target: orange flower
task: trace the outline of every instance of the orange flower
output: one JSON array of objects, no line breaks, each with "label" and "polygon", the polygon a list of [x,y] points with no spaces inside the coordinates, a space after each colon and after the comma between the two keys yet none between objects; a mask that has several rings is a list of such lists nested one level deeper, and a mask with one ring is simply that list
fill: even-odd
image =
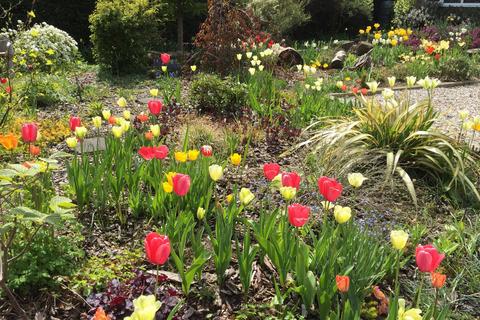
[{"label": "orange flower", "polygon": [[39,155],[41,150],[40,147],[34,145],[30,145],[29,150],[30,154],[34,156],[38,156]]},{"label": "orange flower", "polygon": [[92,320],[111,320],[111,319],[105,312],[102,307],[98,307],[96,310],[95,314]]},{"label": "orange flower", "polygon": [[340,292],[344,293],[348,292],[350,283],[350,280],[348,276],[343,276],[337,275],[336,278],[336,283],[337,287]]},{"label": "orange flower", "polygon": [[12,150],[18,147],[18,138],[11,133],[10,134],[3,136],[4,135],[0,135],[0,144],[7,150]]},{"label": "orange flower", "polygon": [[443,287],[445,283],[446,279],[446,276],[447,275],[434,272],[432,272],[431,275],[432,286],[438,289]]},{"label": "orange flower", "polygon": [[145,138],[150,141],[152,140],[154,136],[152,132],[153,131],[149,131],[145,133]]}]

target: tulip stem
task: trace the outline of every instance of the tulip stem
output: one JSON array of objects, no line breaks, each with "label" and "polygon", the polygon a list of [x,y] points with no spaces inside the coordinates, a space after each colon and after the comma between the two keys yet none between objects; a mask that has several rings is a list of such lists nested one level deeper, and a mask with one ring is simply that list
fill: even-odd
[{"label": "tulip stem", "polygon": [[423,286],[423,280],[422,273],[420,273],[420,282],[418,287],[417,290],[415,297],[415,302],[414,307],[417,308],[418,308],[420,302],[420,298]]},{"label": "tulip stem", "polygon": [[432,315],[435,320],[436,318],[437,305],[438,301],[439,290],[437,287],[435,290],[435,300],[433,308],[433,313]]},{"label": "tulip stem", "polygon": [[155,298],[157,296],[159,281],[159,266],[157,263],[156,268],[155,289],[154,294]]},{"label": "tulip stem", "polygon": [[[395,280],[395,303],[396,301],[395,305],[398,306],[399,293],[400,287],[399,278],[400,262],[401,254],[401,250],[398,250],[397,255],[396,261]],[[395,318],[398,310],[398,307],[395,311],[394,309],[395,314]]]}]

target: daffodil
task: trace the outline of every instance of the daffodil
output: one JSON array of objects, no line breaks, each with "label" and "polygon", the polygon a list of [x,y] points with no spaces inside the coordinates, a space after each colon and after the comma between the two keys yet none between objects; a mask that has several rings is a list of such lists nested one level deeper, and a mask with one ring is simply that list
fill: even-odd
[{"label": "daffodil", "polygon": [[241,188],[240,192],[239,193],[239,198],[241,203],[246,206],[247,205],[255,198],[255,195],[247,188]]}]

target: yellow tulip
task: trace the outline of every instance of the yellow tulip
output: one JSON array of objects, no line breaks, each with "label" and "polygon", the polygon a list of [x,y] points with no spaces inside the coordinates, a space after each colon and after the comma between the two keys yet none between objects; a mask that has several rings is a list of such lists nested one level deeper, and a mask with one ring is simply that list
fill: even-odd
[{"label": "yellow tulip", "polygon": [[387,78],[389,85],[389,86],[393,88],[395,86],[396,78],[395,76],[392,76]]},{"label": "yellow tulip", "polygon": [[68,147],[73,149],[74,148],[77,146],[78,141],[76,137],[70,137],[66,139],[66,143]]},{"label": "yellow tulip", "polygon": [[124,130],[123,130],[122,126],[113,126],[112,129],[111,129],[114,136],[114,137],[119,138],[123,135]]},{"label": "yellow tulip", "polygon": [[124,97],[120,97],[117,101],[117,104],[118,106],[123,108],[126,107],[127,103],[126,99]]},{"label": "yellow tulip", "polygon": [[205,209],[201,207],[200,206],[197,210],[197,217],[199,220],[203,220],[205,216]]},{"label": "yellow tulip", "polygon": [[376,93],[378,89],[379,83],[376,81],[371,81],[366,83],[369,88],[371,92],[372,93]]},{"label": "yellow tulip", "polygon": [[236,153],[235,153],[230,156],[230,160],[233,165],[238,166],[240,165],[242,158],[240,154]]},{"label": "yellow tulip", "polygon": [[143,295],[133,301],[134,307],[134,311],[129,318],[128,316],[123,320],[154,320],[157,312],[161,306],[161,302],[157,301],[154,295],[145,296]]},{"label": "yellow tulip", "polygon": [[108,121],[111,116],[111,111],[109,110],[103,110],[102,113],[102,115],[105,121]]},{"label": "yellow tulip", "polygon": [[242,53],[241,55],[240,53],[236,55],[237,60],[240,61],[242,58]]},{"label": "yellow tulip", "polygon": [[186,162],[188,158],[188,154],[185,152],[178,151],[174,153],[175,160],[182,163]]},{"label": "yellow tulip", "polygon": [[123,114],[123,118],[126,120],[130,120],[131,116],[131,114],[129,110],[124,110]]},{"label": "yellow tulip", "polygon": [[168,69],[167,66],[162,66],[161,68],[163,72],[167,72]]},{"label": "yellow tulip", "polygon": [[157,123],[157,125],[150,125],[150,130],[152,133],[154,137],[159,137],[160,135],[160,127]]},{"label": "yellow tulip", "polygon": [[392,39],[391,42],[392,47],[393,47],[397,46],[398,42],[398,40],[394,39]]},{"label": "yellow tulip", "polygon": [[366,178],[360,173],[349,173],[348,176],[348,180],[349,184],[355,188],[359,188],[367,178]]},{"label": "yellow tulip", "polygon": [[82,126],[78,127],[76,127],[75,130],[75,134],[79,139],[83,139],[86,135],[88,130],[86,130],[88,129]]},{"label": "yellow tulip", "polygon": [[231,203],[233,201],[234,197],[234,195],[232,194],[230,194],[226,196],[226,199],[228,203]]},{"label": "yellow tulip", "polygon": [[359,30],[359,34],[364,34],[365,32],[365,30],[361,29]]},{"label": "yellow tulip", "polygon": [[334,216],[336,221],[340,224],[342,224],[348,221],[351,217],[351,209],[348,207],[344,207],[337,205],[334,208]]},{"label": "yellow tulip", "polygon": [[401,230],[392,230],[390,234],[390,239],[393,247],[398,250],[402,250],[406,245],[409,235],[405,231]]},{"label": "yellow tulip", "polygon": [[246,206],[247,205],[255,198],[255,195],[247,188],[242,188],[239,193],[239,198],[241,203]]},{"label": "yellow tulip", "polygon": [[164,192],[169,193],[171,193],[173,190],[173,185],[167,182],[163,182],[162,185],[162,189],[163,187]]},{"label": "yellow tulip", "polygon": [[98,116],[94,117],[92,119],[93,126],[96,128],[100,128],[102,124],[102,118]]},{"label": "yellow tulip", "polygon": [[155,89],[150,89],[150,95],[154,97],[157,97],[158,95],[159,90],[154,88]]},{"label": "yellow tulip", "polygon": [[375,33],[374,37],[377,41],[378,40],[382,37],[382,34],[377,32],[378,33]]},{"label": "yellow tulip", "polygon": [[192,72],[195,72],[197,70],[197,66],[195,65],[193,65],[190,67]]},{"label": "yellow tulip", "polygon": [[255,73],[256,69],[254,68],[249,68],[248,70],[251,75],[253,76]]},{"label": "yellow tulip", "polygon": [[200,151],[198,150],[189,150],[187,153],[187,159],[190,161],[194,161],[198,158]]},{"label": "yellow tulip", "polygon": [[280,193],[285,200],[291,200],[295,197],[297,189],[293,187],[280,187],[279,192],[280,190]]},{"label": "yellow tulip", "polygon": [[407,85],[408,88],[412,88],[415,85],[416,81],[416,77],[414,76],[408,76],[410,77],[406,77],[406,81]]},{"label": "yellow tulip", "polygon": [[121,126],[123,131],[125,132],[129,131],[130,127],[130,122],[125,120],[123,122],[122,120]]},{"label": "yellow tulip", "polygon": [[223,176],[223,170],[222,166],[214,164],[214,165],[209,166],[209,174],[211,178],[213,181],[217,181],[221,179]]},{"label": "yellow tulip", "polygon": [[405,304],[406,304],[404,299],[399,299],[398,302],[398,320],[422,320],[422,316],[421,315],[422,311],[420,309],[414,308],[407,310],[405,310]]},{"label": "yellow tulip", "polygon": [[379,23],[375,23],[374,26],[375,29],[377,29],[381,26],[380,25]]}]

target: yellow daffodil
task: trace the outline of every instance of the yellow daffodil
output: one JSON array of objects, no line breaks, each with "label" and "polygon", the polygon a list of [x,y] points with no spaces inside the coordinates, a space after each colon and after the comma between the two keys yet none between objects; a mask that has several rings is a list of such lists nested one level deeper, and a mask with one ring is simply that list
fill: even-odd
[{"label": "yellow daffodil", "polygon": [[157,125],[150,125],[150,130],[152,133],[154,137],[159,137],[160,135],[160,127],[157,123]]},{"label": "yellow daffodil", "polygon": [[198,158],[200,151],[198,150],[189,150],[187,153],[187,157],[189,161],[194,161]]},{"label": "yellow daffodil", "polygon": [[360,173],[349,173],[348,176],[348,181],[351,186],[355,188],[359,188],[367,178],[365,177]]},{"label": "yellow daffodil", "polygon": [[239,193],[239,199],[241,203],[245,206],[249,204],[255,197],[255,195],[247,188],[241,188],[240,192]]},{"label": "yellow daffodil", "polygon": [[221,179],[223,176],[223,170],[222,166],[214,164],[214,165],[209,166],[209,174],[211,178],[213,181],[217,181]]},{"label": "yellow daffodil", "polygon": [[77,146],[78,142],[77,138],[75,137],[70,137],[66,139],[66,143],[68,147],[73,149],[74,148]]},{"label": "yellow daffodil", "polygon": [[230,158],[231,163],[236,166],[239,166],[242,160],[242,158],[240,154],[236,153],[235,153],[231,155]]},{"label": "yellow daffodil", "polygon": [[382,37],[382,34],[378,32],[376,33],[375,33],[374,37],[377,41],[378,40]]},{"label": "yellow daffodil", "polygon": [[402,230],[392,230],[390,234],[390,238],[392,246],[397,250],[401,250],[405,247],[408,240],[409,234]]},{"label": "yellow daffodil", "polygon": [[296,188],[292,187],[285,187],[283,186],[279,188],[280,193],[285,200],[292,200],[296,195]]},{"label": "yellow daffodil", "polygon": [[342,224],[347,222],[351,217],[351,209],[348,207],[344,207],[337,205],[334,208],[334,216],[337,223]]}]

